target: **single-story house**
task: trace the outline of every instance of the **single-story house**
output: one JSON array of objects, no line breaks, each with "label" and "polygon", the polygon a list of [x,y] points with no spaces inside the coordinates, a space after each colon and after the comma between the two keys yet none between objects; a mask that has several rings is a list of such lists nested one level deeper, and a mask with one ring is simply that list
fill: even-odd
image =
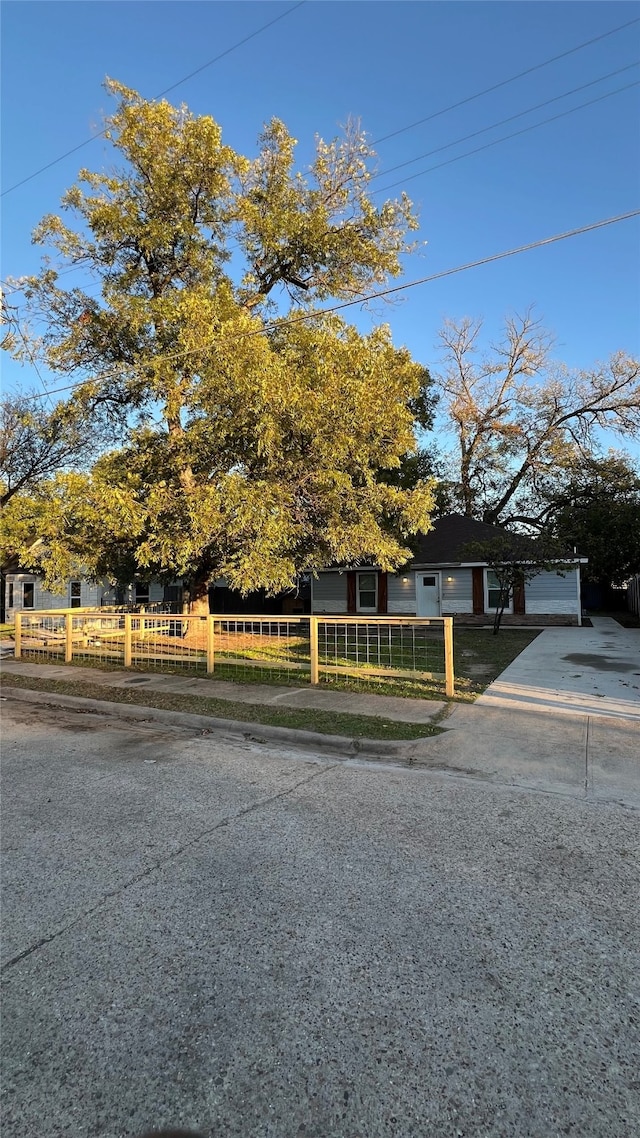
[{"label": "single-story house", "polygon": [[[3,575],[4,593],[4,619],[9,623],[13,622],[16,612],[43,611],[57,609],[114,607],[150,611],[181,612],[183,604],[183,587],[180,580],[166,585],[155,579],[145,581],[139,580],[124,586],[116,586],[106,582],[92,582],[81,576],[68,580],[59,594],[46,591],[38,574],[13,566],[6,568]],[[283,615],[304,614],[310,611],[310,578],[306,575],[301,578],[297,588],[273,597],[266,597],[263,591],[242,598],[239,593],[228,588],[225,578],[217,579],[209,588],[209,608],[211,613]]]},{"label": "single-story house", "polygon": [[165,586],[157,581],[133,583],[123,587],[112,586],[107,582],[92,582],[81,576],[68,580],[58,594],[46,590],[39,574],[15,568],[5,570],[5,605],[6,621],[12,622],[16,612],[43,611],[55,609],[96,608],[107,606],[148,608],[156,605],[169,603],[181,599],[182,591],[180,586]]},{"label": "single-story house", "polygon": [[[485,542],[505,533],[503,529],[462,515],[452,514],[437,519],[432,530],[418,539],[415,556],[404,569],[395,573],[385,573],[375,566],[321,570],[312,582],[311,612],[316,615],[371,614],[427,616],[454,616],[456,623],[482,625],[492,623],[498,601],[499,589],[495,574],[486,563],[470,561],[465,556],[465,547],[471,543]],[[580,567],[587,559],[568,555],[561,571],[543,571],[514,591],[502,619],[503,625],[580,625],[582,621]]]}]

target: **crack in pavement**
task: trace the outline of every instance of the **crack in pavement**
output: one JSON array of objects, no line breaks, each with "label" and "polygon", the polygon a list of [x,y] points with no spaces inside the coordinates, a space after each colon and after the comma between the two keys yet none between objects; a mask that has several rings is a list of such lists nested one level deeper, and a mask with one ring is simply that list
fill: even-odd
[{"label": "crack in pavement", "polygon": [[343,765],[339,762],[326,766],[282,791],[263,799],[237,812],[222,819],[214,825],[202,831],[196,836],[158,860],[117,888],[109,891],[102,896],[99,901],[85,910],[61,928],[43,937],[2,964],[0,971],[2,975],[18,963],[32,954],[40,948],[50,943],[98,911],[109,901],[116,897],[121,896],[132,886],[147,878],[156,871],[178,858],[187,850],[209,835],[239,819],[291,794],[299,788]]}]

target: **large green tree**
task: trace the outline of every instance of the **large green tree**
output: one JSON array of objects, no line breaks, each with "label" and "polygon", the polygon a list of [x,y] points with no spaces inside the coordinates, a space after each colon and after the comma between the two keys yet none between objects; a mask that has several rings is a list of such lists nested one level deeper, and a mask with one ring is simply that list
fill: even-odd
[{"label": "large green tree", "polygon": [[589,559],[583,570],[584,579],[606,586],[620,587],[633,575],[640,572],[640,473],[627,456],[612,452],[605,456],[586,458],[571,469],[564,484],[547,502],[545,520],[547,532],[553,533],[569,548],[574,548]]},{"label": "large green tree", "polygon": [[[45,326],[42,348],[47,367],[78,384],[71,401],[97,428],[113,431],[114,445],[87,475],[61,474],[16,504],[4,523],[8,538],[24,552],[36,529],[44,537],[40,562],[50,581],[81,562],[92,575],[122,576],[125,571],[184,578],[194,612],[206,604],[208,580],[219,573],[244,592],[263,587],[271,592],[291,584],[296,573],[333,562],[352,563],[371,558],[389,570],[405,560],[409,535],[428,526],[433,494],[429,480],[417,479],[409,489],[381,476],[415,453],[414,420],[429,421],[428,373],[402,349],[395,349],[385,326],[362,335],[337,315],[320,312],[322,302],[358,299],[399,273],[408,233],[416,224],[407,197],[375,206],[368,194],[372,155],[362,134],[351,124],[340,141],[317,142],[315,159],[306,173],[295,172],[293,139],[278,119],[265,126],[256,158],[243,157],[224,144],[216,121],[161,102],[150,102],[111,80],[107,85],[118,104],[106,127],[118,161],[109,173],[84,172],[62,200],[67,219],[50,214],[37,229],[35,240],[55,250],[56,260],[28,282],[29,308]],[[61,287],[60,266],[67,263],[86,267],[99,290]]]}]

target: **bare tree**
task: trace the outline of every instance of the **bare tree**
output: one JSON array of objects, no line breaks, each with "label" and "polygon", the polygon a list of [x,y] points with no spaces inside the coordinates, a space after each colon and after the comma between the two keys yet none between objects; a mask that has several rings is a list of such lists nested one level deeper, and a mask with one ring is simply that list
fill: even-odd
[{"label": "bare tree", "polygon": [[4,507],[17,493],[32,489],[39,482],[72,465],[78,465],[92,453],[86,434],[70,406],[62,404],[52,411],[48,411],[37,396],[33,395],[4,396],[0,401],[0,507]]},{"label": "bare tree", "polygon": [[587,371],[573,371],[552,359],[553,340],[529,309],[524,316],[507,317],[503,338],[485,354],[478,349],[482,320],[446,321],[439,337],[445,350],[445,371],[435,378],[443,396],[440,406],[448,417],[456,437],[455,472],[456,492],[463,512],[492,524],[540,524],[535,515],[540,492],[579,456],[591,455],[595,448],[594,428],[606,428],[624,436],[640,432],[640,363],[621,351]]}]

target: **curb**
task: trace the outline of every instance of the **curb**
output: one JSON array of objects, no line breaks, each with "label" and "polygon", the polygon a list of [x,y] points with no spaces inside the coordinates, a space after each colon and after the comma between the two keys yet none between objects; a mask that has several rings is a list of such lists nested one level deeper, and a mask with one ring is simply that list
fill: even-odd
[{"label": "curb", "polygon": [[173,711],[138,704],[134,705],[66,695],[25,688],[13,688],[5,682],[2,687],[5,697],[43,706],[66,707],[141,722],[155,721],[170,726],[177,726],[208,733],[225,732],[241,736],[244,741],[259,743],[281,743],[342,754],[347,759],[356,757],[403,761],[411,765],[418,747],[438,736],[426,736],[411,740],[376,740],[334,735],[244,721],[228,720],[205,715]]}]

